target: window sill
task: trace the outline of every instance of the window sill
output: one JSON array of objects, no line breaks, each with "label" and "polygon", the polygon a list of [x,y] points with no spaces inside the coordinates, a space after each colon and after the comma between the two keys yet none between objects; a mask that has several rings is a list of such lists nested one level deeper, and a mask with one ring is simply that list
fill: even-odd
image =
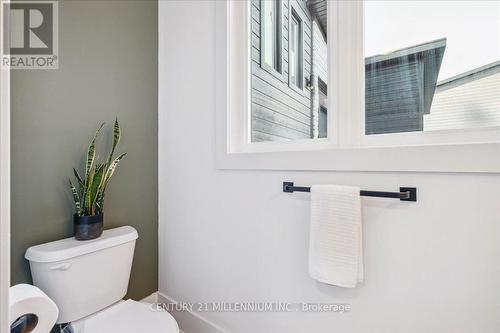
[{"label": "window sill", "polygon": [[265,63],[261,60],[260,68],[280,81],[281,82],[285,82],[285,74],[283,74],[283,70],[280,72],[276,69],[274,67],[270,66],[266,63]]},{"label": "window sill", "polygon": [[[222,170],[230,169],[249,170],[325,171],[355,171],[378,172],[437,172],[460,173],[500,173],[500,143],[488,143],[390,147],[342,148],[332,148],[327,139],[320,139],[323,143],[314,143],[314,150],[304,145],[290,143],[288,152],[283,149],[286,144],[280,143],[280,151],[265,151],[262,147],[251,150],[243,150],[236,152],[227,152],[227,146],[217,140],[216,168]],[[292,150],[295,145],[300,150]]]},{"label": "window sill", "polygon": [[[306,97],[307,96],[306,89],[302,88],[299,87],[290,81],[290,78],[289,80],[289,85],[288,83],[289,88],[296,92],[298,94],[304,97]],[[304,81],[303,84],[304,86]]]}]

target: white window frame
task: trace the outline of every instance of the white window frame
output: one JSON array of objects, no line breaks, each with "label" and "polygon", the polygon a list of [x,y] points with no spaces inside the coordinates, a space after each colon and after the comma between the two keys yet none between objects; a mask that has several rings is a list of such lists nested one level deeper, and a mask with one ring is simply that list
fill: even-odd
[{"label": "white window frame", "polygon": [[250,142],[251,109],[250,90],[251,85],[250,44],[247,37],[251,34],[249,15],[251,1],[228,0],[216,2],[216,168],[221,169],[313,170],[366,171],[462,172],[500,172],[500,128],[473,129],[372,135],[364,135],[364,52],[363,1],[328,1],[328,133],[328,138],[297,140],[282,142]]}]

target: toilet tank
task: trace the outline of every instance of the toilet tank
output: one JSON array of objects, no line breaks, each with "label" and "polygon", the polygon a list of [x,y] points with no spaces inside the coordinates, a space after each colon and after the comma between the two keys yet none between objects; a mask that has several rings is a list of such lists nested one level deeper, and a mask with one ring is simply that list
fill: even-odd
[{"label": "toilet tank", "polygon": [[101,237],[87,241],[77,241],[74,237],[47,243],[31,247],[26,251],[25,258],[29,261],[34,285],[43,290],[57,305],[59,309],[58,324],[70,322],[80,319],[98,311],[122,299],[127,291],[136,240],[138,236],[137,232],[133,227],[126,226],[104,231]]}]

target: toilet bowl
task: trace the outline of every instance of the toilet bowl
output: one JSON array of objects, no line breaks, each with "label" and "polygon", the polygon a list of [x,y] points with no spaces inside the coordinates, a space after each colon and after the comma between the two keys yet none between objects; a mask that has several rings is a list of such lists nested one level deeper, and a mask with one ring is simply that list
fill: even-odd
[{"label": "toilet bowl", "polygon": [[131,300],[126,300],[111,306],[93,315],[71,323],[72,332],[77,333],[178,333],[179,329],[175,319],[167,312],[156,312],[152,311],[151,304],[143,303]]},{"label": "toilet bowl", "polygon": [[149,304],[123,299],[127,291],[136,240],[138,236],[137,231],[129,225],[104,231],[101,237],[87,241],[77,241],[73,237],[31,247],[26,251],[25,258],[29,261],[34,285],[44,291],[56,304],[59,309],[57,324],[69,324],[68,332],[81,333],[178,333],[179,329],[175,320],[168,312],[158,311]]}]

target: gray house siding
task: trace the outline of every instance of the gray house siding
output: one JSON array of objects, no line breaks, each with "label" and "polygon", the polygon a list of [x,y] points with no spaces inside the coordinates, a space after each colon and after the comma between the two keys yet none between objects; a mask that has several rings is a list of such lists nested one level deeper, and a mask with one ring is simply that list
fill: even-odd
[{"label": "gray house siding", "polygon": [[[313,87],[316,87],[312,91],[311,95],[312,101],[312,106],[311,110],[312,118],[312,138],[326,137],[327,117],[327,109],[325,104],[321,105],[320,96],[320,80],[325,83],[328,82],[327,46],[325,38],[321,29],[321,25],[317,19],[312,20],[312,56],[313,62],[311,79]],[[326,96],[326,89],[324,89],[324,93]],[[322,3],[324,4],[326,9],[326,3]]]},{"label": "gray house siding", "polygon": [[313,29],[314,43],[313,41],[314,49],[313,51],[314,55],[314,61],[313,61],[316,73],[319,79],[320,79],[324,82],[328,82],[328,76],[327,53],[327,44],[323,36],[320,26],[316,22],[313,26],[314,30]]},{"label": "gray house siding", "polygon": [[446,45],[446,38],[395,51],[391,53],[366,58],[365,65],[365,134],[376,134],[420,131],[424,131],[424,114],[429,114],[433,99],[438,75]]},{"label": "gray house siding", "polygon": [[438,83],[431,108],[429,114],[424,115],[424,131],[475,128],[495,126],[500,126],[500,61],[493,63],[448,79]]},{"label": "gray house siding", "polygon": [[[282,74],[261,65],[260,48],[260,33],[261,25],[260,0],[252,0],[251,9],[251,24],[252,30],[251,45],[251,106],[252,112],[251,137],[253,142],[262,141],[274,141],[311,138],[311,98],[310,91],[305,88],[305,79],[311,76],[311,19],[304,0],[281,0],[282,44],[281,54]],[[291,5],[302,18],[303,56],[303,75],[304,81],[302,90],[290,87],[288,75],[288,40],[289,20],[291,12]]]},{"label": "gray house siding", "polygon": [[417,60],[396,64],[376,66],[376,65],[366,67],[366,86],[365,97],[366,119],[366,134],[391,133],[398,132],[419,131],[423,130],[423,116],[424,112],[422,96],[423,82],[423,67],[421,61]]}]

